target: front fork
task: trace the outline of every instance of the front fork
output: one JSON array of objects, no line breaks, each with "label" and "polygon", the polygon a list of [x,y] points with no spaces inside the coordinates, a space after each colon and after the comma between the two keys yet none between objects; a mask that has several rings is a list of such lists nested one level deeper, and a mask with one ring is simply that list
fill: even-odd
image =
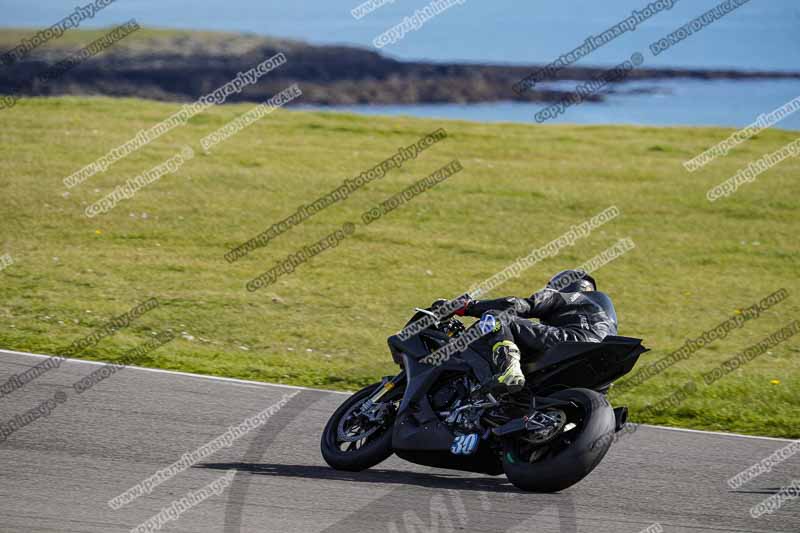
[{"label": "front fork", "polygon": [[406,377],[405,371],[402,371],[394,377],[384,377],[378,391],[377,391],[362,404],[361,411],[362,413],[366,413],[372,410],[376,403],[388,393],[398,386]]}]

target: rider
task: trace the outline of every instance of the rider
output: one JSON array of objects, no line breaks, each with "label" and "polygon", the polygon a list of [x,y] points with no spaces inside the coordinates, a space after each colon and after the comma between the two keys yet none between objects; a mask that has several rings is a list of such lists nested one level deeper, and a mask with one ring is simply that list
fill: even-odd
[{"label": "rider", "polygon": [[[496,373],[494,379],[510,391],[519,390],[524,386],[525,378],[520,365],[520,347],[526,358],[539,355],[558,343],[574,341],[587,342],[600,342],[606,335],[617,335],[617,318],[611,299],[604,293],[597,291],[596,281],[585,272],[577,270],[564,270],[552,277],[545,288],[528,298],[509,297],[491,300],[472,300],[454,313],[462,316],[481,317],[481,324],[489,324],[492,328],[489,333],[477,341],[479,350],[484,353],[490,350]],[[515,316],[507,318],[501,314],[512,309],[516,311]],[[539,323],[531,322],[528,318],[539,318]]]}]

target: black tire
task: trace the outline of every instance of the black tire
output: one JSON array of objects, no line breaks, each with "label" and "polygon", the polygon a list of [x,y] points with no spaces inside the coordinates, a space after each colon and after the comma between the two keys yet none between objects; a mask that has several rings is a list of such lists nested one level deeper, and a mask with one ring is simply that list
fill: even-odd
[{"label": "black tire", "polygon": [[[359,405],[376,391],[380,384],[373,384],[357,392],[351,396],[335,411],[326,424],[321,439],[321,452],[326,463],[334,469],[348,471],[361,471],[376,465],[388,458],[392,455],[392,433],[394,417],[386,422],[360,449],[341,450],[338,443],[337,430],[341,418],[354,406]],[[384,399],[391,399],[403,394],[402,390],[390,392]]]},{"label": "black tire", "polygon": [[538,461],[531,463],[517,455],[520,442],[509,438],[504,444],[503,467],[507,477],[511,483],[522,490],[538,492],[555,492],[566,489],[584,478],[596,467],[606,454],[613,440],[615,425],[614,412],[603,394],[587,389],[575,388],[554,393],[551,398],[572,401],[580,405],[581,420],[576,429],[577,433],[567,432],[571,441],[565,449],[558,438],[551,444],[553,451]]}]

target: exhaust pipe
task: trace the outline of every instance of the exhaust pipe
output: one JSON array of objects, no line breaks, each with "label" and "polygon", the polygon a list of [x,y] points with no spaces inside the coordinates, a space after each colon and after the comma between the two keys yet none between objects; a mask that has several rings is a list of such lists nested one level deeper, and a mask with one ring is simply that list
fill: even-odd
[{"label": "exhaust pipe", "polygon": [[615,432],[618,432],[623,429],[627,421],[628,415],[628,407],[624,406],[613,408],[615,419]]}]

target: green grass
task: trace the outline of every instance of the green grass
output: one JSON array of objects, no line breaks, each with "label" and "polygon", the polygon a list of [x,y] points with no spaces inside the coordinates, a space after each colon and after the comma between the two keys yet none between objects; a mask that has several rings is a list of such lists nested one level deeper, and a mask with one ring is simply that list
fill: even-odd
[{"label": "green grass", "polygon": [[[143,27],[113,46],[111,51],[147,54],[151,53],[228,55],[243,55],[260,46],[274,46],[286,51],[306,47],[304,43],[288,39],[280,39],[245,33],[152,28]],[[72,29],[36,48],[33,52],[73,51],[84,47],[107,34],[115,26],[95,29]],[[20,44],[22,39],[29,39],[42,29],[40,28],[0,28],[0,49],[4,52]]]},{"label": "green grass", "polygon": [[[597,272],[601,288],[614,297],[624,335],[641,337],[651,349],[642,362],[656,360],[778,288],[788,288],[790,297],[738,330],[615,400],[630,405],[635,421],[800,438],[800,350],[794,337],[672,409],[642,417],[636,410],[667,396],[691,377],[701,383],[701,374],[797,317],[800,265],[798,160],[786,160],[728,198],[710,205],[704,193],[752,160],[793,140],[797,133],[769,130],[692,175],[680,163],[729,135],[730,129],[512,125],[281,111],[268,116],[205,155],[201,155],[97,219],[85,218],[84,208],[140,172],[162,162],[188,143],[200,154],[199,139],[252,107],[246,104],[213,108],[66,193],[62,179],[175,111],[179,106],[133,99],[22,99],[14,108],[0,111],[0,253],[10,253],[17,262],[0,273],[0,346],[51,354],[148,297],[158,297],[162,306],[81,354],[87,359],[112,360],[158,331],[172,329],[179,339],[153,353],[142,363],[169,369],[328,388],[355,388],[395,372],[385,340],[402,326],[413,308],[439,297],[454,296],[614,203],[622,215],[494,292],[494,296],[527,295],[542,286],[553,271],[575,266],[626,236],[634,239],[637,248]],[[441,126],[450,136],[410,162],[231,265],[222,255],[330,189]],[[465,170],[369,226],[359,225],[355,235],[258,292],[246,292],[245,283],[299,248],[318,239],[456,157]]]}]

